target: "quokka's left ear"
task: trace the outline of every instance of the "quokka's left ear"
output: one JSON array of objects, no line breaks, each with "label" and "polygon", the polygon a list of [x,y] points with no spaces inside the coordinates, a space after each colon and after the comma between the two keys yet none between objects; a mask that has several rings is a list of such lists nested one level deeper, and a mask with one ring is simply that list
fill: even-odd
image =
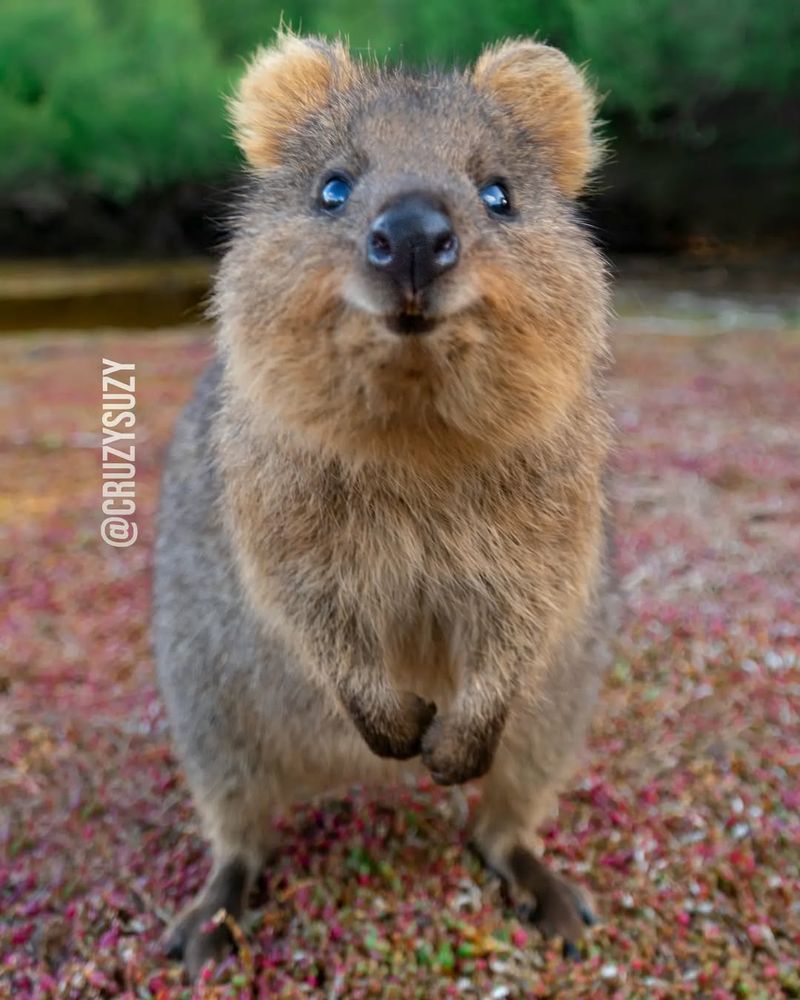
[{"label": "quokka's left ear", "polygon": [[593,134],[593,123],[597,100],[582,73],[560,50],[525,39],[504,42],[486,49],[479,58],[472,73],[472,81],[477,89],[491,98],[539,143],[543,160],[561,191],[569,197],[575,197],[583,187],[589,174],[599,161],[601,149]]},{"label": "quokka's left ear", "polygon": [[359,75],[359,65],[352,62],[341,41],[329,42],[320,38],[304,38],[282,29],[271,47],[260,49],[252,59],[229,106],[237,143],[252,167],[274,167],[280,163],[286,139],[326,103],[334,90],[347,89]]}]

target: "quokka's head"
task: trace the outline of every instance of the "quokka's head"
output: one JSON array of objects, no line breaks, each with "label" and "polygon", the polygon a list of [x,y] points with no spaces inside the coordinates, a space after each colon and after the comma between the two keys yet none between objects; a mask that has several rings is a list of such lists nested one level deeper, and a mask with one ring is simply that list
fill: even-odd
[{"label": "quokka's head", "polygon": [[284,34],[252,60],[230,107],[236,136],[253,176],[218,283],[216,301],[232,384],[271,425],[353,458],[495,452],[557,431],[580,407],[605,343],[606,292],[601,261],[575,219],[573,205],[598,157],[593,132],[594,99],[581,72],[559,51],[527,40],[512,41],[487,49],[469,71],[420,75],[351,57],[342,44]]}]

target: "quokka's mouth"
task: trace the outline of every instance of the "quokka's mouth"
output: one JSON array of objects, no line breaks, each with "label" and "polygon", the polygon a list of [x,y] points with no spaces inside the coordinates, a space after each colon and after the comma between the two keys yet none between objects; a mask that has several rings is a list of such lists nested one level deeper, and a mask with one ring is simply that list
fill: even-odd
[{"label": "quokka's mouth", "polygon": [[418,335],[427,333],[434,329],[438,321],[435,317],[429,316],[419,312],[404,312],[388,316],[386,320],[388,326],[393,332],[405,335]]}]

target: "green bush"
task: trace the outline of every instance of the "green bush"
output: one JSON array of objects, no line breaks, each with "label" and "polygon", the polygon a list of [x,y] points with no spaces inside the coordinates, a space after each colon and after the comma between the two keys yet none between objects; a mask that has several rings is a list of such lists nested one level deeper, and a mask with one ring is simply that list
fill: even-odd
[{"label": "green bush", "polygon": [[603,111],[617,163],[616,183],[633,184],[642,169],[640,198],[678,198],[690,189],[702,155],[714,179],[728,168],[749,185],[778,171],[786,192],[794,189],[787,179],[800,172],[800,133],[787,125],[800,93],[800,2],[787,0],[464,0],[455,9],[449,0],[383,0],[372,6],[360,0],[296,0],[288,5],[267,0],[0,0],[0,180],[6,198],[33,185],[95,193],[123,202],[143,190],[157,190],[178,182],[225,178],[237,160],[224,115],[224,99],[250,50],[269,39],[282,18],[301,31],[348,35],[352,46],[412,62],[462,63],[474,57],[486,42],[508,35],[539,34],[583,61],[606,98]]},{"label": "green bush", "polygon": [[135,2],[79,0],[5,0],[0,17],[0,135],[7,137],[0,160],[0,179],[6,188],[42,181],[70,185],[124,200],[144,187],[165,185],[175,181],[221,175],[234,161],[234,153],[225,134],[222,93],[230,81],[230,67],[224,63],[196,5],[189,0],[139,0]]}]

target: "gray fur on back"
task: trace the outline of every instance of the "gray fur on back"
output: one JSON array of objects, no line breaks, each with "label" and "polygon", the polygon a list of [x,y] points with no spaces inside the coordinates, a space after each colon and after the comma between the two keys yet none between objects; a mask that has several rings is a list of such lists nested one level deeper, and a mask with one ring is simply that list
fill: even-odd
[{"label": "gray fur on back", "polygon": [[[163,476],[155,556],[153,636],[158,679],[165,700],[174,740],[199,806],[254,778],[263,781],[265,797],[272,796],[276,806],[287,799],[287,784],[295,796],[311,795],[340,783],[368,776],[371,755],[354,731],[343,740],[342,727],[352,729],[331,694],[295,667],[282,640],[256,620],[245,597],[220,511],[221,485],[217,469],[215,423],[223,391],[223,362],[217,358],[209,364],[177,424]],[[353,758],[366,758],[363,776],[353,765]],[[326,729],[332,738],[324,742]]]}]

